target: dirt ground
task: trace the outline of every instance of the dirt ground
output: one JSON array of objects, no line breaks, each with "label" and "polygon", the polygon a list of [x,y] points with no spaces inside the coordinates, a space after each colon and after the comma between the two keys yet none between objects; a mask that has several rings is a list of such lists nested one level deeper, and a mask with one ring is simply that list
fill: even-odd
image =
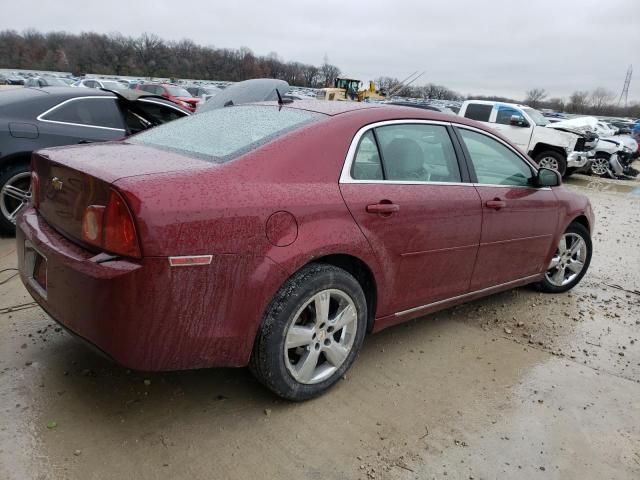
[{"label": "dirt ground", "polygon": [[[362,352],[349,375],[325,396],[299,405],[280,401],[259,386],[245,369],[207,370],[146,375],[127,370],[97,356],[63,332],[35,305],[11,270],[0,276],[0,479],[140,479],[174,478],[207,479],[293,478],[316,479],[639,479],[640,471],[640,182],[617,182],[579,177],[570,179],[569,187],[589,194],[597,216],[593,261],[588,274],[571,293],[555,296],[541,294],[530,288],[517,289],[419,319],[367,338]],[[16,266],[14,239],[0,237],[0,269]]]}]

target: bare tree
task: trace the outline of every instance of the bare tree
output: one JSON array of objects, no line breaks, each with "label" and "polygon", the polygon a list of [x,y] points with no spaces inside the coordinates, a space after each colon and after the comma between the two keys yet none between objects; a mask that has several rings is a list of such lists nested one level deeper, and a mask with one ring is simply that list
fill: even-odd
[{"label": "bare tree", "polygon": [[545,89],[541,88],[535,88],[528,91],[526,95],[525,103],[529,105],[533,108],[538,108],[539,104],[547,97],[547,93]]},{"label": "bare tree", "polygon": [[615,97],[614,93],[607,89],[602,87],[597,87],[591,92],[590,97],[590,101],[592,108],[593,106],[594,113],[599,114],[603,113],[607,106],[612,103]]},{"label": "bare tree", "polygon": [[330,64],[325,55],[325,60],[323,64],[320,68],[320,74],[321,80],[324,86],[329,87],[333,85],[335,78],[339,76],[341,72],[337,66]]},{"label": "bare tree", "polygon": [[588,105],[589,91],[576,91],[570,96],[569,109],[571,113],[585,113],[586,109]]}]

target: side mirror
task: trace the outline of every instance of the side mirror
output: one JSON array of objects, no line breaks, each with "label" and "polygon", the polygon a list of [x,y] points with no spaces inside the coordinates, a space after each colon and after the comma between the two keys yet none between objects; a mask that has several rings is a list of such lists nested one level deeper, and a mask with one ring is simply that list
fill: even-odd
[{"label": "side mirror", "polygon": [[524,118],[518,115],[512,115],[510,118],[510,126],[528,127],[528,123],[526,122]]},{"label": "side mirror", "polygon": [[553,187],[561,185],[562,179],[560,173],[555,170],[543,167],[541,167],[538,171],[536,182],[539,187]]}]

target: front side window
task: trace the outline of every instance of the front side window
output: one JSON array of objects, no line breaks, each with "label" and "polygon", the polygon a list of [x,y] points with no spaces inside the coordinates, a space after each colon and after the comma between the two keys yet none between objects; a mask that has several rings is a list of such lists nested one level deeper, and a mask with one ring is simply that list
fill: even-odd
[{"label": "front side window", "polygon": [[64,102],[42,117],[42,120],[59,122],[89,126],[113,128],[114,129],[124,129],[121,115],[116,103],[116,98],[80,98]]},{"label": "front side window", "polygon": [[467,149],[479,184],[494,185],[528,186],[533,174],[531,167],[513,151],[501,143],[486,135],[460,127],[458,130]]},{"label": "front side window", "polygon": [[130,139],[131,143],[147,145],[197,157],[215,163],[224,163],[261,146],[283,135],[310,123],[324,119],[326,115],[314,112],[290,108],[280,108],[273,106],[242,105],[240,106],[214,109],[171,122],[141,133]]},{"label": "front side window", "polygon": [[510,125],[511,123],[511,117],[514,116],[518,117],[524,123],[524,117],[520,111],[512,107],[502,105],[498,107],[495,123],[499,124]]},{"label": "front side window", "polygon": [[418,124],[399,124],[377,127],[375,130],[382,156],[386,180],[405,181],[456,182],[461,182],[460,173],[454,148],[446,127],[440,125]]},{"label": "front side window", "polygon": [[467,105],[464,116],[467,118],[478,121],[488,122],[494,105],[488,104],[471,103]]}]

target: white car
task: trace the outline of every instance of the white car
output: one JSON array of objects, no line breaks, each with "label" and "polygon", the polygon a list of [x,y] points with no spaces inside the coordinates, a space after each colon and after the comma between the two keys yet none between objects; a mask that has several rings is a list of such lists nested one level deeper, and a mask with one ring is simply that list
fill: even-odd
[{"label": "white car", "polygon": [[525,105],[512,104],[501,102],[474,100],[464,101],[457,115],[485,123],[511,141],[534,160],[540,166],[555,169],[564,176],[588,164],[588,157],[587,153],[591,148],[584,136],[546,127],[553,124],[538,111]]},{"label": "white car", "polygon": [[94,79],[83,79],[75,83],[74,86],[78,87],[89,88],[103,88],[111,90],[116,89],[120,89],[127,88],[123,84],[117,81],[112,80]]}]

